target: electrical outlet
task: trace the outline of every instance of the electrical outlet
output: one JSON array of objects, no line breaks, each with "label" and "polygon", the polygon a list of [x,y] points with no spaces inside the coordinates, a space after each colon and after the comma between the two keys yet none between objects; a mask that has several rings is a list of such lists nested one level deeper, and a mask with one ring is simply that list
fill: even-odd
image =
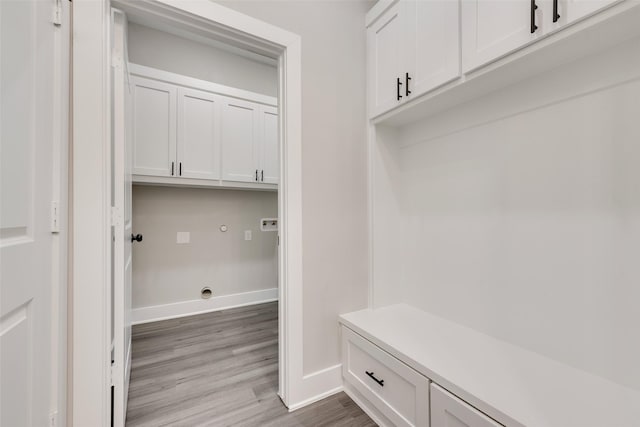
[{"label": "electrical outlet", "polygon": [[177,232],[176,243],[179,244],[186,244],[190,243],[190,232]]},{"label": "electrical outlet", "polygon": [[245,230],[244,235],[245,242],[246,241],[251,241],[252,239],[252,231],[250,230]]}]

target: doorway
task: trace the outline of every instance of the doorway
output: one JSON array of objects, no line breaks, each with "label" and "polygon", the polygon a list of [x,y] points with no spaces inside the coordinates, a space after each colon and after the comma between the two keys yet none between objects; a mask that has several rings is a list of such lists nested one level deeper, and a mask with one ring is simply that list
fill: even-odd
[{"label": "doorway", "polygon": [[[298,379],[302,380],[300,323],[302,315],[300,308],[301,260],[300,111],[300,39],[296,36],[209,2],[168,5],[163,2],[113,2],[113,6],[123,11],[127,16],[138,15],[150,20],[156,20],[204,38],[214,38],[255,53],[271,56],[278,64],[278,140],[280,164],[277,219],[279,240],[278,252],[279,336],[279,395],[287,405],[295,388],[290,386]],[[104,148],[110,146],[111,134],[110,130],[100,134],[101,147],[74,153],[74,164],[77,168],[74,184],[74,213],[79,220],[74,232],[74,282],[83,282],[91,277],[96,278],[96,261],[106,267],[103,271],[111,271],[109,262],[96,257],[91,265],[77,262],[91,257],[91,253],[82,250],[102,245],[103,250],[109,247],[111,239],[99,232],[100,238],[89,243],[86,239],[96,236],[95,230],[87,236],[79,232],[96,219],[98,224],[101,218],[88,218],[80,207],[97,201],[108,210],[111,206],[109,185],[100,186],[100,194],[89,192],[85,185],[76,185],[84,174],[94,176],[110,177],[115,163],[108,162],[93,170],[84,170],[80,163],[90,157],[105,153]],[[101,391],[103,406],[95,409],[95,403],[82,405],[86,395],[81,392],[90,388],[94,393],[96,384],[104,384],[98,377],[99,371],[82,363],[84,351],[101,346],[110,347],[98,336],[88,337],[85,328],[77,328],[74,335],[74,369],[73,400],[74,421],[96,426],[109,405],[108,386]],[[74,118],[78,124],[74,130],[76,144],[84,137],[96,131],[85,126],[98,119],[101,110],[108,115],[114,114],[109,83],[106,91],[97,91],[97,87],[84,80],[74,87],[85,86],[86,91],[74,91]],[[92,35],[91,39],[102,46],[101,52],[111,61],[106,46],[111,46],[113,28],[109,17],[106,34],[101,34],[86,26],[99,16],[104,20],[105,14],[84,4],[85,10],[76,11],[75,18],[84,16],[88,19],[76,25],[76,33],[86,32]],[[99,319],[107,331],[111,306],[95,305],[97,312],[90,312],[92,302],[86,297],[87,288],[74,287],[75,301],[86,303],[82,309],[74,307],[74,325],[88,318]],[[86,52],[75,65],[74,76],[83,70],[92,68],[96,54]],[[82,109],[83,102],[96,106],[96,98],[90,99],[98,93],[98,107],[91,111]],[[111,361],[111,352],[105,352],[103,376]],[[106,287],[111,281],[107,274],[107,282],[100,276],[98,284]],[[103,69],[96,80],[108,81]],[[121,377],[115,369],[114,384]],[[119,315],[114,312],[114,324]],[[120,326],[127,327],[124,320]]]}]

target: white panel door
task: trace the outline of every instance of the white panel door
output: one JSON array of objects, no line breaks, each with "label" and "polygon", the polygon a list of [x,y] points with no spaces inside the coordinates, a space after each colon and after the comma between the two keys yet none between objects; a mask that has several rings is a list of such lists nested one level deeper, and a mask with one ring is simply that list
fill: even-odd
[{"label": "white panel door", "polygon": [[53,191],[53,157],[61,155],[52,149],[56,137],[53,125],[60,108],[59,99],[54,99],[54,86],[61,83],[55,80],[55,32],[60,31],[51,23],[52,1],[23,0],[19,1],[0,1],[0,426],[49,426],[52,370],[51,323],[52,254],[53,242],[50,220]]},{"label": "white panel door", "polygon": [[388,111],[401,103],[405,98],[404,77],[407,70],[403,61],[405,57],[404,40],[404,21],[405,2],[398,2],[372,24],[367,30],[367,55],[369,109],[369,116],[373,117]]},{"label": "white panel door", "polygon": [[224,97],[222,101],[222,114],[221,133],[223,180],[243,182],[257,182],[259,178],[259,166],[260,156],[258,140],[259,136],[259,128],[258,123],[260,116],[259,105],[250,102]]},{"label": "white panel door", "polygon": [[558,0],[558,13],[560,16],[559,23],[570,23],[585,17],[620,1],[621,0]]},{"label": "white panel door", "polygon": [[189,178],[211,179],[216,180],[220,178],[220,98],[210,93],[186,88],[178,88],[178,133],[177,146],[178,176]]},{"label": "white panel door", "polygon": [[432,1],[406,1],[407,10],[406,45],[409,49],[407,59],[409,63],[408,70],[411,80],[405,82],[411,92],[409,98],[418,96],[459,77],[460,73],[459,7],[459,0],[434,0]]},{"label": "white panel door", "polygon": [[534,11],[535,25],[539,28],[532,33],[531,20],[531,0],[462,0],[461,10],[462,50],[462,64],[463,72],[468,72],[503,56],[523,46],[539,37],[542,32],[542,0],[537,0],[538,9]]},{"label": "white panel door", "polygon": [[163,176],[176,176],[176,86],[136,76],[132,77],[133,91],[134,162],[133,167],[133,173],[142,175]]},{"label": "white panel door", "polygon": [[431,422],[430,427],[501,427],[503,426],[434,383],[431,383],[431,391],[430,395],[431,409]]},{"label": "white panel door", "polygon": [[126,18],[124,14],[113,10],[113,50],[114,54],[113,83],[113,186],[113,205],[118,215],[113,227],[113,275],[112,279],[113,293],[112,309],[113,317],[112,337],[113,383],[113,426],[124,427],[126,414],[131,355],[132,238],[132,130],[131,115],[133,86],[127,73],[126,42]]},{"label": "white panel door", "polygon": [[278,111],[276,107],[263,106],[261,112],[261,135],[260,133],[261,156],[262,160],[261,165],[261,171],[260,182],[268,184],[278,184],[279,180],[279,128]]}]

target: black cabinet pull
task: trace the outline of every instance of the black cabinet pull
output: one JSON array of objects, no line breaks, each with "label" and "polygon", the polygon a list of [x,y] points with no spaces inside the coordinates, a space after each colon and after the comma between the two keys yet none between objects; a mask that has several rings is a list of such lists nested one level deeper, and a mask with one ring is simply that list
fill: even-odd
[{"label": "black cabinet pull", "polygon": [[171,162],[171,176],[174,176],[174,170],[175,162]]},{"label": "black cabinet pull", "polygon": [[262,170],[261,173],[261,181],[264,182],[264,170]]},{"label": "black cabinet pull", "polygon": [[179,162],[179,176],[183,175],[182,174],[182,164],[183,163]]},{"label": "black cabinet pull", "polygon": [[136,234],[138,235],[131,234],[131,241],[134,242],[140,242],[144,239],[143,238],[142,234]]},{"label": "black cabinet pull", "polygon": [[412,93],[409,89],[409,81],[411,80],[411,76],[410,78],[409,73],[406,73],[405,79],[406,79],[405,89],[406,91],[406,96],[408,96]]},{"label": "black cabinet pull", "polygon": [[558,0],[553,0],[553,21],[554,23],[558,21],[560,17],[559,13],[558,12]]},{"label": "black cabinet pull", "polygon": [[365,371],[366,374],[382,387],[383,385],[384,387],[384,380],[380,379],[378,379],[374,376],[374,372]]},{"label": "black cabinet pull", "polygon": [[258,181],[258,169],[256,169],[255,172],[255,181]]},{"label": "black cabinet pull", "polygon": [[400,78],[397,78],[397,100],[399,100],[403,97],[402,96],[400,93],[400,86],[402,85],[402,81],[401,83]]},{"label": "black cabinet pull", "polygon": [[538,8],[538,7],[535,0],[531,0],[530,15],[531,22],[530,24],[531,26],[530,31],[533,35],[538,28],[538,27],[535,22],[535,12]]}]

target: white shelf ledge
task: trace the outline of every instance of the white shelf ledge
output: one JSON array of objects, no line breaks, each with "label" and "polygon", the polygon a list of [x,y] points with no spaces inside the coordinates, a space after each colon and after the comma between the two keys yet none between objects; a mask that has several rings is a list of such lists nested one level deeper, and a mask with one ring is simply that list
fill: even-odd
[{"label": "white shelf ledge", "polygon": [[268,191],[278,191],[278,184],[249,183],[217,180],[198,179],[178,177],[164,177],[141,175],[132,175],[132,181],[134,185],[144,185],[155,186],[176,187],[199,188],[213,188],[239,190]]},{"label": "white shelf ledge", "polygon": [[404,304],[399,304],[372,310],[364,310],[340,316],[340,323],[366,338],[405,363],[483,412],[507,426],[556,427],[638,427],[640,420],[640,391],[625,387],[610,381],[492,337]]}]

